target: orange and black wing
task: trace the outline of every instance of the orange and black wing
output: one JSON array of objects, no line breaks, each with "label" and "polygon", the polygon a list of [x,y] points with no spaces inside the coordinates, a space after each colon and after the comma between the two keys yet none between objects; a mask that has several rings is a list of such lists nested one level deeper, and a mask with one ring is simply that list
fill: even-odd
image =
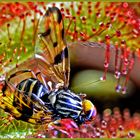
[{"label": "orange and black wing", "polygon": [[49,7],[46,13],[42,19],[39,28],[38,35],[39,39],[39,43],[37,44],[36,49],[35,58],[38,64],[37,66],[41,72],[43,74],[51,77],[51,81],[57,84],[60,84],[62,87],[67,88],[69,84],[70,62],[69,61],[69,59],[68,50],[65,38],[65,33],[64,29],[62,16],[60,11],[58,8],[54,7],[50,8]]}]

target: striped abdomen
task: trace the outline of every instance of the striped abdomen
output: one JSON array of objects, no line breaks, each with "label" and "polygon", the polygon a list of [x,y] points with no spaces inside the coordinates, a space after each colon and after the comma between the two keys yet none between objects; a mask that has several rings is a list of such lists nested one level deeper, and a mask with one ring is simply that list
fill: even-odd
[{"label": "striped abdomen", "polygon": [[68,90],[65,91],[63,90],[57,92],[60,92],[58,93],[57,94],[56,100],[54,106],[54,107],[59,115],[63,118],[68,117],[75,119],[77,119],[79,116],[82,110],[82,102],[81,98]]},{"label": "striped abdomen", "polygon": [[26,121],[26,119],[31,118],[29,117],[33,115],[34,108],[35,109],[39,109],[39,108],[38,104],[43,106],[44,104],[43,98],[45,100],[43,97],[44,97],[44,95],[48,94],[48,90],[39,80],[32,78],[29,79],[27,79],[23,81],[17,85],[17,89],[19,90],[14,97],[13,106],[17,108],[17,109],[22,115],[19,119]]},{"label": "striped abdomen", "polygon": [[21,82],[17,87],[20,91],[25,93],[27,96],[32,96],[30,95],[34,94],[38,97],[40,98],[44,95],[48,93],[48,88],[43,85],[39,80],[32,78],[28,79],[27,79]]}]

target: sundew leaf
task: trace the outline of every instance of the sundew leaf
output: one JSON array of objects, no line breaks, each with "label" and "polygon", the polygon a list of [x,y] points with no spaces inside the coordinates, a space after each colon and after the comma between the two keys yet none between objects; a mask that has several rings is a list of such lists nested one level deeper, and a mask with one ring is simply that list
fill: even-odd
[{"label": "sundew leaf", "polygon": [[25,138],[25,136],[30,135],[35,132],[35,128],[34,125],[24,122],[19,120],[11,119],[11,115],[6,113],[4,113],[4,112],[1,108],[0,111],[0,131],[1,135],[0,133],[0,138]]},{"label": "sundew leaf", "polygon": [[[139,40],[140,36],[139,35],[138,24],[139,24],[137,16],[135,15],[130,7],[126,7],[123,3],[119,3],[81,2],[64,2],[56,3],[58,2],[49,3],[49,6],[58,6],[61,10],[61,11],[64,16],[64,22],[66,33],[67,42],[91,41],[101,43],[108,43],[115,46],[117,42],[119,48],[126,46],[125,50],[135,51],[135,53],[140,52],[139,47]],[[38,8],[45,9],[47,7],[45,3],[33,2],[27,3],[23,2],[13,5],[19,7],[19,4],[27,6],[24,10],[22,15],[17,16],[13,15],[14,18],[7,20],[4,24],[0,24],[0,75],[4,74],[17,67],[23,62],[34,56],[34,48],[36,43],[37,37],[36,38],[39,18],[42,14]],[[14,120],[9,125],[4,127],[1,130],[1,137],[10,138],[15,138],[23,136],[24,137],[30,134],[34,133],[36,127],[26,123]],[[7,122],[7,118],[4,122],[0,120],[1,127],[3,123]],[[1,112],[2,116],[6,117],[8,115]],[[9,3],[5,3],[7,9],[9,7]],[[0,12],[0,19],[2,14],[4,14]],[[26,12],[30,12],[27,14]]]}]

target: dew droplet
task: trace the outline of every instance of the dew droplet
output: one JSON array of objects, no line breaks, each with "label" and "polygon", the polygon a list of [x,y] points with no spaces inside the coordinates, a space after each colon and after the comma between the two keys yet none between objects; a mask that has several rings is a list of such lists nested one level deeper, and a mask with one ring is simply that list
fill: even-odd
[{"label": "dew droplet", "polygon": [[125,75],[127,74],[127,71],[125,67],[122,71],[122,74]]},{"label": "dew droplet", "polygon": [[112,138],[116,138],[117,136],[116,132],[112,132]]},{"label": "dew droplet", "polygon": [[101,82],[102,81],[105,81],[106,80],[106,76],[104,76],[100,77]]},{"label": "dew droplet", "polygon": [[104,23],[102,22],[99,23],[99,24],[102,29],[104,27]]},{"label": "dew droplet", "polygon": [[128,59],[126,58],[125,57],[124,64],[126,65],[130,64],[129,63]]},{"label": "dew droplet", "polygon": [[124,128],[121,124],[118,128],[119,131],[123,131],[124,129]]},{"label": "dew droplet", "polygon": [[101,123],[101,126],[104,130],[107,126],[107,123],[104,119]]},{"label": "dew droplet", "polygon": [[102,129],[100,133],[103,138],[105,135],[104,129],[103,131]]},{"label": "dew droplet", "polygon": [[99,19],[101,16],[100,12],[97,12],[96,15]]},{"label": "dew droplet", "polygon": [[128,3],[126,2],[124,2],[123,5],[124,8],[127,8],[128,7]]},{"label": "dew droplet", "polygon": [[118,29],[116,32],[116,36],[119,37],[121,36],[121,33]]},{"label": "dew droplet", "polygon": [[17,56],[17,60],[21,59],[20,58],[20,56]]},{"label": "dew droplet", "polygon": [[108,68],[109,67],[109,63],[107,62],[105,62],[104,65],[105,68]]},{"label": "dew droplet", "polygon": [[118,79],[120,78],[121,74],[119,71],[115,71],[115,78]]},{"label": "dew droplet", "polygon": [[121,85],[117,85],[116,88],[116,92],[118,92],[119,93],[121,89]]},{"label": "dew droplet", "polygon": [[126,92],[127,88],[125,87],[123,87],[122,90],[122,94],[126,94]]},{"label": "dew droplet", "polygon": [[129,132],[128,133],[128,137],[130,138],[134,138],[135,137],[135,133],[131,131]]},{"label": "dew droplet", "polygon": [[96,28],[92,28],[92,32],[96,32]]}]

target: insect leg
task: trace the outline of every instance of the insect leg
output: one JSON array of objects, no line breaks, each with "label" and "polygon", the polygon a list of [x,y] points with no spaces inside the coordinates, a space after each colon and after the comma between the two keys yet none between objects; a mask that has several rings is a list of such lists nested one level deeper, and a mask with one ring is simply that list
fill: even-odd
[{"label": "insect leg", "polygon": [[37,79],[43,83],[45,87],[49,88],[48,87],[46,81],[41,72],[37,72],[36,75]]}]

